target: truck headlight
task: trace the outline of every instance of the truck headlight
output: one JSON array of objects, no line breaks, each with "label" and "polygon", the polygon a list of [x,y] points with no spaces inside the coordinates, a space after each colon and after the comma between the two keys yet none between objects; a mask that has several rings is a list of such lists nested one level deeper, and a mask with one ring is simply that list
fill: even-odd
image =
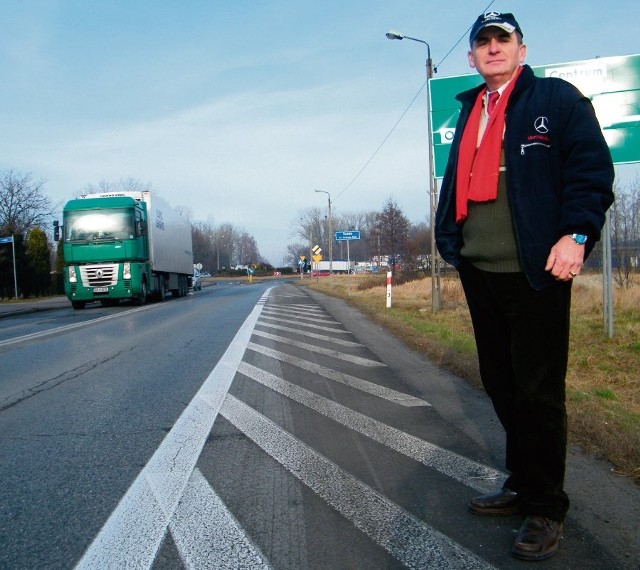
[{"label": "truck headlight", "polygon": [[131,266],[130,262],[125,262],[123,265],[123,279],[131,279]]},{"label": "truck headlight", "polygon": [[75,266],[69,266],[68,270],[69,280],[70,283],[77,283],[76,270]]}]

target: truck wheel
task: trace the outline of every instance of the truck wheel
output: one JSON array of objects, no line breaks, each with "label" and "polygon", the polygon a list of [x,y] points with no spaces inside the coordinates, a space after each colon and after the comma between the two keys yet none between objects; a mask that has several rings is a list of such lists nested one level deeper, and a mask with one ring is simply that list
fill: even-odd
[{"label": "truck wheel", "polygon": [[84,301],[72,301],[72,307],[76,310],[81,310],[85,308],[86,304],[86,302]]},{"label": "truck wheel", "polygon": [[143,281],[141,285],[141,289],[139,297],[135,299],[135,304],[138,305],[144,305],[146,302],[148,293],[147,290],[147,285],[145,281]]}]

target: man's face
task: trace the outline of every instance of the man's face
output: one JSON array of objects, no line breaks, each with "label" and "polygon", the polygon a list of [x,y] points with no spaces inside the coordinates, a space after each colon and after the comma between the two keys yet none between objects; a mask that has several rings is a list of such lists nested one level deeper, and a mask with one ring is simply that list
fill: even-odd
[{"label": "man's face", "polygon": [[481,31],[474,41],[468,54],[470,67],[476,68],[492,91],[503,85],[511,78],[519,66],[524,61],[526,54],[526,45],[518,43],[516,32],[509,33],[495,26],[489,26]]}]

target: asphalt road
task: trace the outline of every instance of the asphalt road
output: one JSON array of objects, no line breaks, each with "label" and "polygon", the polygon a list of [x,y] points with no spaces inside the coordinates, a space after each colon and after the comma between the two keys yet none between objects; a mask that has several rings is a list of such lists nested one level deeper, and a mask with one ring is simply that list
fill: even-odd
[{"label": "asphalt road", "polygon": [[[527,564],[511,559],[508,549],[521,519],[474,517],[465,511],[468,497],[500,486],[503,438],[485,396],[462,381],[434,367],[340,301],[307,290],[291,283],[220,284],[187,297],[142,307],[71,309],[63,303],[51,310],[16,314],[0,319],[0,568],[332,568],[517,568]],[[573,501],[559,555],[541,565],[547,568],[639,568],[640,490],[627,480],[612,475],[608,466],[571,450],[567,486]]]}]

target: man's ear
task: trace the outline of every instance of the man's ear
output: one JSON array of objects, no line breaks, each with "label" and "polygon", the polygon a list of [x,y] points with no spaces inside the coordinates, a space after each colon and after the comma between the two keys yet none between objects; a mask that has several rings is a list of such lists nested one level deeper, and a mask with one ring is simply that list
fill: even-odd
[{"label": "man's ear", "polygon": [[468,58],[469,64],[471,68],[475,68],[476,67],[475,62],[473,56],[473,54],[471,50],[469,50],[468,53]]},{"label": "man's ear", "polygon": [[519,61],[520,63],[524,63],[526,56],[526,50],[527,52],[526,45],[524,44],[522,44],[519,49]]}]

